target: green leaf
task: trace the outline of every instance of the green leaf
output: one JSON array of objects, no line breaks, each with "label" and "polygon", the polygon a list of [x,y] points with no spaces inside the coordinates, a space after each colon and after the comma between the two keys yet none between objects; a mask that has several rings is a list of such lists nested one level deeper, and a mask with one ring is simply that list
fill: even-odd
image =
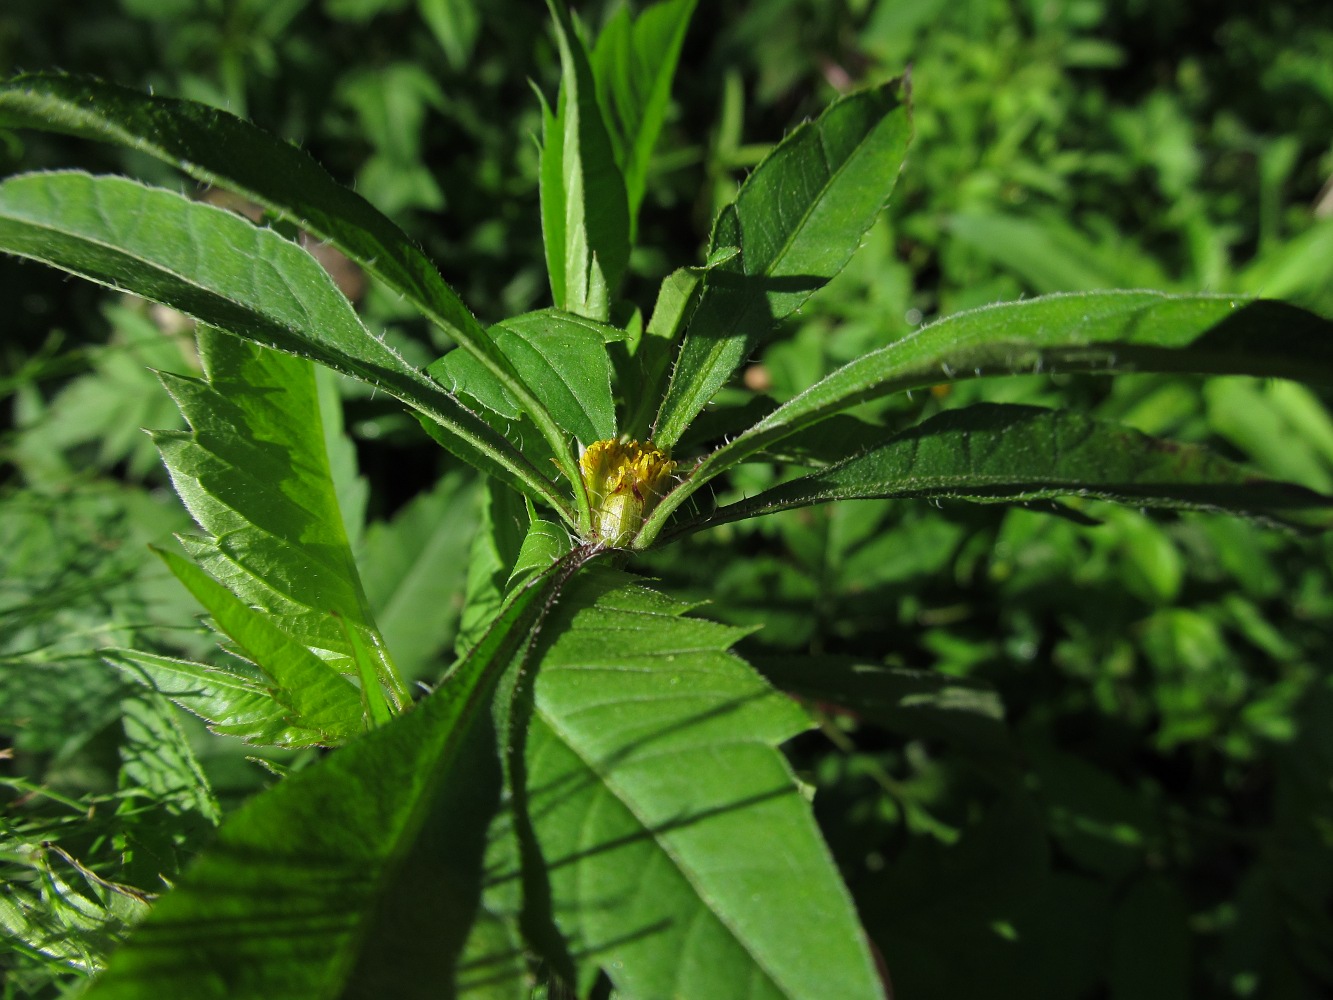
[{"label": "green leaf", "polygon": [[815,701],[841,706],[892,731],[915,738],[942,739],[968,751],[989,768],[999,764],[1013,765],[1018,761],[1004,719],[1004,708],[997,691],[982,682],[935,672],[886,667],[849,658],[824,655],[768,657],[756,662],[756,667],[776,687]]},{"label": "green leaf", "polygon": [[323,745],[338,746],[366,727],[358,687],[273,623],[268,614],[252,609],[190,561],[164,550],[157,550],[170,569],[209,612],[217,626],[235,642],[241,653],[272,680],[271,696],[290,711],[293,724],[319,732]]},{"label": "green leaf", "polygon": [[349,547],[358,552],[362,539],[370,490],[368,481],[360,475],[355,443],[345,431],[342,397],[338,387],[343,378],[324,366],[317,366],[313,369],[330,478]]},{"label": "green leaf", "polygon": [[125,179],[73,173],[25,174],[0,183],[0,250],[40,260],[115,288],[127,288],[250,341],[315,360],[384,389],[433,419],[457,454],[481,470],[542,499],[568,516],[567,506],[551,482],[493,430],[366,329],[321,266],[302,248],[231,213]]},{"label": "green leaf", "polygon": [[227,670],[138,650],[112,649],[103,652],[103,659],[136,681],[150,688],[206,721],[210,730],[223,735],[238,737],[248,744],[291,748],[322,745],[326,740],[319,731],[290,722],[291,711],[274,699],[269,686],[260,675],[248,676],[239,669]]},{"label": "green leaf", "polygon": [[488,484],[482,501],[478,527],[468,558],[464,605],[460,616],[459,631],[454,651],[460,656],[478,642],[502,606],[505,586],[513,570],[531,519],[521,499],[511,491],[497,488],[492,484]]},{"label": "green leaf", "polygon": [[663,279],[649,322],[634,351],[634,382],[638,399],[630,406],[625,423],[625,431],[632,440],[648,439],[655,406],[666,386],[673,346],[679,341],[698,303],[705,269],[697,268],[679,268]]},{"label": "green leaf", "polygon": [[453,70],[462,71],[468,66],[481,27],[481,17],[477,0],[417,0],[418,11],[439,43]]},{"label": "green leaf", "polygon": [[742,631],[684,615],[687,607],[616,571],[585,575],[547,621],[530,699],[514,709],[531,713],[521,760],[522,816],[540,853],[540,866],[523,867],[528,900],[549,900],[549,912],[576,967],[580,995],[585,995],[601,968],[626,996],[877,997],[883,993],[851,903],[787,764],[774,746],[809,727],[807,715],[726,650]]},{"label": "green leaf", "polygon": [[[204,183],[234,190],[338,249],[409,302],[482,362],[524,405],[572,481],[578,477],[575,458],[542,405],[505,363],[473,316],[418,246],[396,225],[362,197],[340,185],[307,154],[235,116],[203,104],[153,96],[92,79],[53,74],[29,74],[0,84],[0,126],[42,129],[123,145],[163,160]],[[457,453],[475,466],[477,443],[467,439],[481,431],[435,399],[430,399],[431,415],[460,437]],[[528,483],[542,495],[540,476]],[[429,413],[419,402],[400,396],[404,401]],[[325,358],[315,358],[338,369],[342,366]],[[383,386],[395,392],[392,381]]]},{"label": "green leaf", "polygon": [[675,508],[706,481],[774,443],[837,412],[885,395],[961,379],[1001,374],[1092,372],[1108,374],[1144,371],[1238,374],[1333,382],[1333,322],[1283,303],[1215,295],[1172,295],[1148,291],[1115,291],[1056,295],[981,308],[948,317],[843,366],[769,414],[744,433],[705,458],[686,483],[664,499],[645,526],[638,545],[648,544]]},{"label": "green leaf", "polygon": [[1091,238],[1061,219],[1045,217],[1035,218],[976,210],[952,216],[948,221],[948,236],[1004,271],[1017,275],[1036,293],[1089,291],[1098,289],[1170,286],[1171,279],[1147,252],[1129,252],[1125,243]]},{"label": "green leaf", "polygon": [[121,701],[125,740],[120,749],[121,765],[118,781],[122,801],[116,810],[123,829],[125,865],[118,878],[131,884],[159,887],[164,879],[174,879],[199,842],[209,837],[221,818],[219,805],[179,723],[179,715],[165,699],[144,691]]},{"label": "green leaf", "polygon": [[364,585],[386,645],[406,680],[439,674],[430,665],[451,647],[456,632],[469,565],[468,554],[476,529],[477,489],[459,473],[450,473],[399,511],[390,522],[377,522],[369,528],[361,558]]},{"label": "green leaf", "polygon": [[208,572],[248,603],[271,613],[277,626],[307,647],[327,652],[340,671],[361,673],[362,653],[370,658],[363,665],[392,691],[399,707],[409,699],[373,619],[349,544],[329,458],[326,407],[334,407],[333,422],[341,423],[336,400],[321,395],[312,363],[203,328],[198,337],[206,380],[162,374],[162,380],[191,427],[190,432],[157,432],[153,436],[179,495],[210,539],[184,539],[183,544]]},{"label": "green leaf", "polygon": [[657,418],[653,436],[660,447],[671,448],[693,419],[769,331],[844,267],[887,202],[905,157],[911,130],[909,110],[899,80],[842,98],[830,105],[816,121],[798,127],[764,159],[742,186],[734,205],[723,211],[713,230],[709,256],[726,247],[740,247],[740,254],[710,271]]},{"label": "green leaf", "polygon": [[249,801],[225,821],[215,842],[157,905],[87,994],[96,1000],[157,995],[198,998],[279,997],[295,1000],[364,995],[414,997],[446,994],[477,905],[484,833],[500,797],[500,772],[489,706],[495,679],[526,644],[536,620],[575,568],[591,556],[581,549],[512,596],[498,620],[472,654],[457,665],[438,691],[418,706]]},{"label": "green leaf", "polygon": [[562,69],[561,83],[556,110],[544,109],[540,178],[542,225],[554,305],[569,312],[604,321],[609,317],[611,298],[629,260],[630,220],[624,179],[616,161],[600,105],[585,43],[576,29],[563,0],[547,0],[554,22]]},{"label": "green leaf", "polygon": [[956,498],[984,502],[1029,502],[1065,496],[1093,497],[1137,506],[1216,511],[1320,527],[1333,526],[1332,498],[1293,484],[1268,479],[1222,458],[1203,446],[1169,441],[1080,414],[1019,405],[979,404],[939,414],[864,454],[720,509],[687,530],[817,503],[865,498]]},{"label": "green leaf", "polygon": [[591,55],[591,65],[617,164],[623,177],[627,196],[631,246],[636,232],[638,212],[644,196],[651,157],[666,117],[672,84],[684,38],[697,0],[669,0],[653,5],[632,19],[627,4],[618,8],[599,34]]},{"label": "green leaf", "polygon": [[[615,411],[611,391],[611,367],[606,345],[608,335],[619,332],[587,318],[555,310],[541,310],[505,320],[490,329],[494,342],[528,384],[538,390],[563,431],[585,445],[616,437]],[[519,403],[497,384],[472,356],[455,350],[427,368],[428,374],[453,392],[466,394],[503,417],[517,418],[523,413]]]}]

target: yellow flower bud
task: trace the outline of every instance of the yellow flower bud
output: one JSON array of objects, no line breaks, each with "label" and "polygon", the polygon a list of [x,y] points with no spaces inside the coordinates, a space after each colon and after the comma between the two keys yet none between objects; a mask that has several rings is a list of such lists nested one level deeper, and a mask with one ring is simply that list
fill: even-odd
[{"label": "yellow flower bud", "polygon": [[671,474],[677,464],[649,441],[643,445],[636,441],[602,440],[589,445],[580,456],[580,468],[589,497],[593,520],[592,527],[596,538],[604,544],[613,547],[625,545],[632,539],[667,488]]}]

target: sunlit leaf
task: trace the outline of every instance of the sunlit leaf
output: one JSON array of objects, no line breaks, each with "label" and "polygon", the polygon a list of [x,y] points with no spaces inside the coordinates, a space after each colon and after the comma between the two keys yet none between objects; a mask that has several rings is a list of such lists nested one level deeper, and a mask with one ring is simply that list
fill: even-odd
[{"label": "sunlit leaf", "polygon": [[665,448],[674,445],[688,425],[776,323],[790,314],[844,267],[887,202],[906,155],[912,125],[900,82],[896,81],[837,100],[814,121],[796,129],[747,177],[734,205],[725,209],[714,227],[709,254],[728,247],[740,247],[740,254],[710,270],[654,426],[653,439]]}]

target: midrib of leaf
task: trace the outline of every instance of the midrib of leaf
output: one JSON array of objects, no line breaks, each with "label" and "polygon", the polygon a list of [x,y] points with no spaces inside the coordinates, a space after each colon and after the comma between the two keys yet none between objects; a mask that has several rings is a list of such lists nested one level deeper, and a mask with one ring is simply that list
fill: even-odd
[{"label": "midrib of leaf", "polygon": [[[528,339],[522,338],[524,343],[539,357],[572,401],[587,413],[589,424],[596,428],[596,423],[592,414],[582,407],[583,402],[579,390],[566,376],[559,366],[552,361],[552,356],[549,352],[549,347],[545,349],[541,338]],[[585,446],[592,442],[584,441]]]},{"label": "midrib of leaf", "polygon": [[[716,324],[723,335],[716,338],[704,356],[704,364],[680,377],[691,378],[684,391],[674,396],[672,391],[683,369],[678,360],[654,425],[654,439],[664,447],[671,447],[748,352],[761,333],[745,329],[744,320],[759,301],[768,302],[768,293],[761,291],[747,295],[732,309],[729,321]],[[817,120],[801,127],[815,131],[824,173],[818,193],[801,214],[797,224],[790,228],[774,254],[759,264],[759,270],[750,271],[750,256],[745,237],[750,228],[767,220],[770,216],[766,209],[760,207],[758,218],[747,224],[745,208],[746,191],[743,187],[732,207],[741,237],[740,258],[744,278],[771,278],[799,241],[811,219],[831,195],[831,189],[886,123],[882,118],[863,133],[837,168],[831,167],[823,124],[831,128],[832,122]],[[711,376],[724,354],[736,352],[740,346],[737,358],[729,365],[728,375],[719,380]],[[707,288],[705,284],[704,296],[695,312],[696,321],[706,306]],[[718,250],[715,231],[709,254]],[[739,331],[743,342],[737,346],[733,331]],[[775,324],[790,311],[772,316]],[[696,377],[700,371],[709,377]],[[764,168],[761,162],[755,173]],[[779,155],[780,147],[771,156]]]},{"label": "midrib of leaf", "polygon": [[[830,163],[823,130],[815,129],[819,142],[819,148],[824,170],[824,178],[821,184],[820,193],[801,215],[800,222],[790,230],[789,235],[782,242],[778,253],[765,265],[764,276],[770,275],[780,261],[788,255],[817,209],[821,207],[829,196],[829,190],[834,182],[839,179],[848,168],[854,157],[869,141],[874,134],[874,129],[866,133],[853,147],[853,153],[846,158],[840,166],[834,169]],[[745,216],[738,214],[738,220],[742,229],[742,259],[744,259],[744,235],[746,228]]]},{"label": "midrib of leaf", "polygon": [[[1214,511],[1251,516],[1293,527],[1327,527],[1333,497],[1264,477],[1198,445],[1166,441],[1080,413],[1011,404],[978,403],[960,410],[946,411],[864,453],[736,503],[671,532],[673,538],[699,528],[821,502],[852,499],[948,496],[979,502],[1020,502],[1030,499],[1077,495],[1148,507]],[[1007,468],[995,473],[976,469],[998,453]],[[915,470],[921,465],[952,465],[959,470],[923,474]]]},{"label": "midrib of leaf", "polygon": [[[244,325],[237,326],[233,310],[243,311],[248,325],[258,320],[271,338],[277,333],[292,340],[278,348],[314,360],[384,389],[427,416],[503,469],[571,521],[565,499],[512,446],[454,398],[425,377],[361,325],[362,343],[375,356],[374,360],[358,358],[333,345],[311,338],[287,316],[257,311],[254,307],[216,291],[163,261],[152,259],[76,228],[62,227],[31,214],[0,214],[0,240],[6,219],[26,230],[45,235],[41,249],[4,245],[4,250],[48,263],[117,290],[131,290],[265,346],[277,346]],[[331,280],[305,251],[220,209],[121,178],[100,178],[78,171],[20,176],[4,183],[35,180],[58,183],[67,177],[85,180],[97,199],[97,213],[108,229],[119,228],[120,222],[107,214],[97,185],[111,181],[122,191],[136,191],[138,197],[170,196],[190,208],[182,209],[186,227],[196,226],[195,212],[217,213],[213,217],[244,226],[254,240],[271,240],[301,255],[332,289]],[[124,277],[90,273],[86,259],[80,265],[67,263],[55,250],[67,244],[97,249],[119,261],[127,261],[157,277],[156,287],[164,278],[212,302],[225,304],[230,320],[222,315],[199,316],[198,301],[175,300],[163,287],[148,288]],[[297,308],[311,329],[309,310],[283,279],[288,296],[285,306]],[[246,261],[252,279],[258,273],[256,260]],[[98,268],[111,269],[105,256],[97,260]]]},{"label": "midrib of leaf", "polygon": [[[588,518],[587,499],[569,441],[541,402],[495,350],[479,323],[439,274],[434,265],[394,223],[354,192],[340,186],[307,154],[225,112],[194,103],[146,95],[104,83],[34,74],[0,85],[0,122],[5,111],[17,111],[18,125],[112,141],[156,157],[204,183],[236,191],[332,245],[403,296],[480,361],[525,408],[548,443],[573,487],[581,523]],[[267,170],[301,175],[314,186],[313,200],[299,207],[265,191],[264,167],[243,165],[239,159],[257,152]],[[242,152],[185,133],[211,127],[208,138],[221,131],[239,132],[247,149]],[[99,110],[99,102],[115,105],[124,115],[148,118],[152,125],[134,131]],[[73,87],[77,96],[58,96],[25,87]],[[563,499],[553,493],[544,499],[570,521]],[[421,409],[458,434],[458,427],[444,415]],[[315,203],[322,198],[332,203],[327,210]],[[202,126],[196,117],[208,118],[209,126]],[[487,452],[475,441],[471,446]]]},{"label": "midrib of leaf", "polygon": [[[488,817],[441,809],[441,801],[477,778],[457,770],[477,743],[497,677],[524,648],[542,616],[572,575],[598,553],[578,548],[514,591],[481,639],[432,696],[411,711],[248,802],[224,822],[218,844],[203,855],[158,905],[88,993],[94,1000],[138,1000],[151,994],[223,1000],[232,996],[281,996],[294,1000],[329,1000],[332,996],[371,995],[419,974],[418,966],[438,974],[438,934],[413,943],[411,968],[402,969],[403,955],[389,956],[385,935],[397,932],[381,906],[412,874],[407,868],[428,824],[486,824]],[[401,768],[414,753],[413,770],[386,788],[373,788],[372,777],[394,762]],[[292,907],[304,897],[322,908],[303,913]],[[358,835],[348,839],[339,818],[345,818]],[[270,884],[255,883],[255,870],[265,871]],[[318,846],[302,854],[307,839]]]},{"label": "midrib of leaf", "polygon": [[[984,307],[949,316],[844,365],[782,405],[733,440],[705,457],[688,479],[666,495],[645,524],[635,546],[650,545],[673,513],[696,491],[713,478],[773,444],[854,405],[898,392],[991,375],[1052,372],[1114,374],[1121,372],[1184,372],[1263,375],[1313,381],[1333,380],[1333,357],[1327,353],[1301,361],[1285,353],[1265,358],[1257,348],[1239,359],[1227,353],[1209,354],[1191,345],[1243,308],[1281,305],[1238,295],[1207,294],[1179,295],[1137,290],[1060,294]],[[1124,339],[1089,336],[1067,319],[1055,318],[1049,325],[996,337],[996,331],[984,328],[967,329],[965,338],[941,341],[940,330],[948,333],[954,324],[992,315],[1000,317],[1055,305],[1088,303],[1083,323],[1114,323]],[[1122,325],[1135,314],[1179,307],[1225,307],[1211,322],[1201,327],[1197,318],[1182,318],[1182,329],[1193,331],[1171,343],[1135,342],[1133,327]],[[1323,327],[1333,338],[1333,323],[1292,307],[1285,307],[1293,315]],[[966,357],[967,351],[982,351],[982,356]]]},{"label": "midrib of leaf", "polygon": [[[569,595],[554,641],[538,657],[527,748],[523,748],[525,798],[523,808],[547,866],[551,912],[571,948],[581,988],[603,967],[618,987],[636,995],[673,995],[668,977],[675,975],[678,995],[698,995],[702,980],[726,995],[753,995],[815,998],[814,980],[838,983],[837,996],[880,996],[849,901],[777,744],[800,732],[809,721],[727,649],[745,631],[683,616],[687,606],[609,572]],[[820,920],[821,961],[795,962],[790,930],[802,918]],[[759,823],[765,832],[777,854],[746,854],[744,837]],[[628,864],[650,864],[653,886],[667,896],[642,896]],[[682,800],[668,789],[699,768],[702,783]],[[752,899],[751,890],[765,893],[762,904]],[[625,911],[604,909],[611,898]],[[599,887],[585,896],[590,879]],[[716,957],[722,966],[701,966]]]},{"label": "midrib of leaf", "polygon": [[[706,911],[724,925],[732,937],[754,961],[754,965],[777,990],[790,997],[797,996],[788,991],[768,965],[734,925],[734,917],[729,913],[720,911],[717,904],[704,889],[697,871],[682,858],[657,831],[652,820],[644,815],[634,804],[634,796],[612,777],[615,769],[604,768],[580,751],[577,738],[555,718],[543,711],[539,704],[537,711],[542,720],[559,736],[566,748],[577,756],[587,769],[598,777],[604,787],[612,791],[619,803],[631,813],[642,828],[649,831],[659,849],[670,858],[677,869],[693,888],[698,898],[706,904]],[[692,749],[709,749],[728,746],[751,746],[750,741],[736,740],[693,745]],[[671,749],[643,755],[635,754],[636,763],[677,755],[679,750]],[[627,704],[633,700],[620,700],[611,704]],[[675,652],[686,655],[692,651],[680,650]],[[661,699],[640,699],[642,703]],[[699,652],[715,650],[700,649]]]}]

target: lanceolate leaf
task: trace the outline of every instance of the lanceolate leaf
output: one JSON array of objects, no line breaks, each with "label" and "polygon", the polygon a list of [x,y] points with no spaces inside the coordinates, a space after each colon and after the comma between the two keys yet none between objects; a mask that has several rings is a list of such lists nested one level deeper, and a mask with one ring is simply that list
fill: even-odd
[{"label": "lanceolate leaf", "polygon": [[816,120],[795,130],[749,175],[734,204],[723,212],[714,229],[709,253],[731,246],[740,247],[740,254],[710,271],[656,421],[653,439],[668,449],[776,322],[790,314],[843,268],[887,202],[903,162],[910,137],[910,118],[899,81],[839,99]]},{"label": "lanceolate leaf", "polygon": [[88,995],[98,1000],[154,996],[225,1000],[241,997],[322,1000],[337,997],[388,996],[412,999],[447,995],[477,905],[484,833],[499,800],[500,771],[489,707],[494,681],[528,640],[534,623],[568,577],[591,554],[581,549],[512,595],[493,627],[436,692],[417,707],[246,803],[223,824],[217,840],[151,912]]},{"label": "lanceolate leaf", "polygon": [[154,436],[177,491],[210,538],[187,540],[186,546],[210,574],[252,606],[264,608],[279,627],[307,647],[332,653],[338,669],[357,674],[358,649],[371,659],[368,665],[401,705],[408,699],[375,622],[350,548],[331,471],[324,414],[313,365],[301,359],[248,344],[203,327],[198,336],[206,381],[163,374],[162,378],[192,430],[159,432]]},{"label": "lanceolate leaf", "polygon": [[[616,436],[615,415],[611,392],[611,368],[606,346],[606,335],[612,329],[589,319],[556,310],[544,310],[507,320],[490,329],[496,344],[529,385],[537,389],[566,433],[585,445]],[[431,376],[451,390],[471,397],[488,408],[508,418],[517,418],[523,413],[518,401],[509,396],[470,355],[454,351],[426,369]]]},{"label": "lanceolate leaf", "polygon": [[934,417],[869,452],[723,508],[691,527],[698,528],[784,509],[837,500],[873,498],[959,498],[980,501],[1024,502],[1071,495],[1095,497],[1139,506],[1218,511],[1323,527],[1333,526],[1333,499],[1302,487],[1268,479],[1220,457],[1202,446],[1168,441],[1077,413],[1014,405],[978,404]]},{"label": "lanceolate leaf", "polygon": [[229,188],[259,203],[316,236],[330,242],[409,301],[482,362],[524,405],[572,479],[578,473],[566,442],[542,405],[504,362],[476,320],[425,255],[402,230],[360,196],[338,184],[321,166],[300,150],[230,114],[199,103],[151,96],[96,80],[55,74],[30,74],[0,84],[0,125],[50,130],[127,146],[166,161],[203,182]]},{"label": "lanceolate leaf", "polygon": [[135,650],[117,649],[104,652],[103,659],[120,669],[128,676],[160,693],[181,707],[205,720],[210,730],[219,734],[237,737],[249,744],[286,747],[303,747],[325,744],[326,737],[314,729],[293,723],[290,711],[273,698],[270,683],[258,675],[248,676],[239,669],[227,670]]},{"label": "lanceolate leaf", "polygon": [[687,607],[617,572],[586,574],[548,621],[527,710],[531,714],[522,766],[523,812],[540,852],[541,869],[523,871],[528,899],[549,900],[549,914],[563,937],[583,995],[602,968],[626,997],[714,996],[720,984],[746,984],[739,994],[754,998],[878,997],[883,994],[848,896],[777,744],[808,727],[805,714],[726,649],[742,634],[736,629],[684,616]]},{"label": "lanceolate leaf", "polygon": [[548,0],[555,24],[562,69],[560,94],[554,115],[548,109],[544,115],[541,179],[542,220],[548,267],[556,307],[601,321],[609,317],[611,297],[628,262],[630,246],[630,220],[624,180],[616,161],[599,102],[586,48],[562,0]]},{"label": "lanceolate leaf", "polygon": [[0,184],[0,250],[39,260],[113,287],[126,288],[246,339],[315,360],[380,387],[431,417],[460,458],[567,513],[566,506],[552,483],[494,431],[367,330],[325,272],[306,251],[271,231],[220,209],[124,179],[72,172],[16,176]]},{"label": "lanceolate leaf", "polygon": [[631,242],[635,231],[638,211],[644,195],[649,164],[666,115],[672,82],[687,28],[697,0],[667,0],[649,7],[633,19],[628,6],[623,4],[601,30],[590,57],[602,105],[606,110],[608,131],[625,184],[628,201]]},{"label": "lanceolate leaf", "polygon": [[673,348],[679,341],[698,302],[705,270],[698,268],[679,268],[662,280],[651,317],[635,349],[633,370],[638,398],[628,402],[624,431],[631,439],[650,438],[650,424],[654,417],[656,405],[666,385]]},{"label": "lanceolate leaf", "polygon": [[172,572],[208,611],[216,625],[234,641],[241,653],[260,668],[273,681],[269,689],[273,699],[288,710],[293,725],[317,731],[325,745],[337,746],[366,727],[361,697],[355,685],[275,625],[269,616],[251,608],[192,563],[167,551],[159,552]]},{"label": "lanceolate leaf", "polygon": [[991,306],[954,315],[849,363],[783,405],[703,461],[683,487],[668,495],[645,527],[641,544],[651,539],[677,506],[709,479],[782,439],[852,405],[897,392],[982,375],[1072,372],[1114,373],[1144,371],[1239,374],[1333,383],[1333,322],[1284,303],[1216,295],[1172,295],[1148,291],[1116,291],[1053,295],[1027,301]]}]

